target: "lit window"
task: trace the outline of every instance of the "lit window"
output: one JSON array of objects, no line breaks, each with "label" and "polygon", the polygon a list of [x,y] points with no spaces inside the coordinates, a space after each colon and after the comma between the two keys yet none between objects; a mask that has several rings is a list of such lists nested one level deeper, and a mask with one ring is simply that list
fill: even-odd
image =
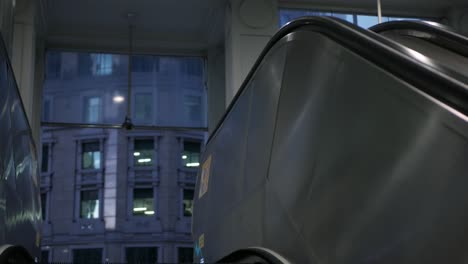
[{"label": "lit window", "polygon": [[110,75],[112,74],[113,66],[113,55],[111,54],[92,54],[93,64],[93,74],[96,75],[101,76],[106,75]]},{"label": "lit window", "polygon": [[42,150],[41,170],[41,172],[47,172],[49,171],[48,167],[49,161],[49,146],[47,145],[43,145]]},{"label": "lit window", "polygon": [[98,191],[96,190],[88,190],[86,191],[81,191],[80,195],[81,193],[80,199],[81,197],[80,206],[80,218],[91,219],[95,219],[99,218],[99,202]]},{"label": "lit window", "polygon": [[100,143],[98,142],[88,142],[82,144],[82,168],[85,169],[99,169],[101,166],[101,158]]},{"label": "lit window", "polygon": [[139,94],[135,94],[135,122],[138,123],[151,123],[153,122],[152,117],[152,106],[154,102],[151,93],[137,93]]},{"label": "lit window", "polygon": [[133,215],[137,215],[150,216],[155,214],[153,202],[153,189],[151,188],[135,188],[133,191]]},{"label": "lit window", "polygon": [[183,192],[183,215],[186,217],[191,217],[193,213],[193,206],[194,190],[192,189],[184,189]]},{"label": "lit window", "polygon": [[47,210],[47,193],[45,192],[43,193],[41,193],[41,207],[42,219],[44,222],[47,218],[46,216]]},{"label": "lit window", "polygon": [[200,151],[201,145],[199,142],[195,142],[185,141],[184,144],[184,149],[182,155],[182,162],[185,167],[197,167],[201,164],[199,164],[200,160]]},{"label": "lit window", "polygon": [[84,114],[85,122],[88,123],[95,123],[100,122],[101,118],[101,107],[102,109],[101,102],[101,98],[99,97],[94,96],[92,97],[85,97],[84,110]]},{"label": "lit window", "polygon": [[158,256],[157,247],[128,247],[130,248],[126,248],[126,263],[157,263]]},{"label": "lit window", "polygon": [[87,264],[91,263],[95,264],[104,262],[103,261],[102,256],[102,249],[100,248],[95,248],[91,249],[74,249],[73,252],[73,263],[76,264]]},{"label": "lit window", "polygon": [[153,165],[154,153],[154,143],[153,139],[135,139],[134,142],[134,154],[133,152],[134,160],[134,165],[137,166],[149,166]]}]

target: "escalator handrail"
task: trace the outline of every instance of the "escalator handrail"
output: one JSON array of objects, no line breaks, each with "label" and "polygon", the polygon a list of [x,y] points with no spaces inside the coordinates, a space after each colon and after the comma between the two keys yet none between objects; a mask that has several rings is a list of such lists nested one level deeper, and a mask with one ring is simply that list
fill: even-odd
[{"label": "escalator handrail", "polygon": [[439,100],[465,115],[468,115],[468,84],[455,79],[434,68],[429,66],[418,57],[412,50],[387,39],[373,32],[358,27],[348,22],[332,17],[322,17],[306,17],[291,21],[282,28],[272,37],[263,50],[244,80],[241,86],[232,100],[221,118],[208,138],[207,145],[217,133],[247,86],[266,55],[273,48],[277,42],[290,33],[300,31],[312,31],[322,34],[361,56],[361,57],[378,65],[392,74],[415,86],[424,92]]},{"label": "escalator handrail", "polygon": [[430,41],[435,43],[438,45],[450,50],[463,56],[468,58],[468,38],[455,32],[447,26],[435,22],[421,21],[392,21],[375,25],[368,29],[379,34],[392,31],[401,31],[401,30],[410,32],[412,31],[425,33],[431,35]]}]

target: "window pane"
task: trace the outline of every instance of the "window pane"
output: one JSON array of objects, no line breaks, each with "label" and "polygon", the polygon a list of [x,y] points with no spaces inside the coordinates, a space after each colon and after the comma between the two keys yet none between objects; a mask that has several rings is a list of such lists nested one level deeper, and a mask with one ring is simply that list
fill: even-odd
[{"label": "window pane", "polygon": [[83,143],[82,146],[82,168],[85,169],[99,169],[101,166],[101,160],[100,143],[98,142],[93,142],[89,143]]},{"label": "window pane", "polygon": [[199,166],[200,154],[201,143],[199,142],[195,142],[185,141],[184,144],[184,150],[182,154],[182,162],[185,167],[197,167]]},{"label": "window pane", "polygon": [[48,168],[49,150],[49,146],[47,145],[43,145],[42,149],[42,153],[41,170],[43,172],[48,172]]},{"label": "window pane", "polygon": [[49,251],[47,250],[41,250],[41,256],[40,263],[46,264],[50,262],[48,262],[49,258]]},{"label": "window pane", "polygon": [[98,191],[96,190],[93,190],[89,191],[81,191],[80,213],[80,218],[91,219],[95,219],[99,218],[99,202]]},{"label": "window pane", "polygon": [[136,263],[134,264],[143,263],[157,263],[158,256],[157,253],[157,247],[129,247],[131,248],[126,248],[126,262],[129,263]]},{"label": "window pane", "polygon": [[134,154],[133,152],[134,160],[134,166],[149,166],[153,165],[154,153],[154,143],[153,139],[135,139],[134,142]]},{"label": "window pane", "polygon": [[96,249],[74,249],[73,252],[73,263],[76,264],[101,264],[102,262],[102,249],[98,248]]},{"label": "window pane", "polygon": [[357,17],[357,22],[358,26],[365,28],[367,28],[366,29],[375,25],[378,24],[378,18],[377,16],[359,15]]},{"label": "window pane", "polygon": [[101,107],[102,109],[101,102],[101,98],[99,97],[93,96],[95,97],[85,97],[84,108],[83,107],[84,112],[84,116],[83,114],[85,124],[86,123],[100,123],[101,121]]},{"label": "window pane", "polygon": [[351,14],[335,13],[333,13],[332,16],[349,22],[352,23],[354,23],[354,16]]},{"label": "window pane", "polygon": [[100,53],[78,52],[68,52],[49,50],[46,57],[47,71],[43,93],[44,107],[46,98],[50,100],[48,108],[54,110],[54,112],[43,116],[43,121],[71,123],[92,123],[121,124],[125,118],[126,108],[127,81],[128,57],[124,55]]},{"label": "window pane", "polygon": [[139,94],[135,94],[135,111],[134,122],[137,124],[150,124],[154,123],[154,121],[152,117],[152,107],[155,102],[154,101],[151,93],[137,93]]},{"label": "window pane", "polygon": [[192,216],[193,212],[193,204],[194,190],[190,189],[184,189],[183,192],[183,215],[188,217]]},{"label": "window pane", "polygon": [[146,215],[150,216],[155,214],[153,203],[154,198],[153,197],[153,189],[151,188],[136,188],[133,192],[133,215]]},{"label": "window pane", "polygon": [[47,193],[41,193],[41,206],[42,220],[44,221],[46,220],[47,206]]},{"label": "window pane", "polygon": [[178,248],[178,262],[181,263],[193,263],[193,248],[186,247],[182,248]]},{"label": "window pane", "polygon": [[50,100],[44,99],[43,103],[42,116],[42,120],[47,122],[51,120],[50,113],[51,115],[51,108],[50,110],[51,104]]}]

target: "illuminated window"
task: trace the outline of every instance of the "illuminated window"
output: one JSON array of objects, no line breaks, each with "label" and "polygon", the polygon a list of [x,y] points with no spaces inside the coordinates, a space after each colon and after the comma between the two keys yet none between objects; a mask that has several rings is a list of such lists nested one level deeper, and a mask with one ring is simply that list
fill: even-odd
[{"label": "illuminated window", "polygon": [[134,160],[134,166],[150,166],[154,164],[153,160],[154,158],[154,143],[153,139],[135,139],[134,142],[134,154],[133,152]]},{"label": "illuminated window", "polygon": [[90,97],[85,97],[84,106],[84,121],[87,123],[96,123],[100,122],[101,118],[101,111],[102,105],[101,98],[97,96],[94,96]]},{"label": "illuminated window", "polygon": [[150,216],[155,214],[154,207],[154,202],[153,189],[151,188],[135,188],[133,191],[133,215],[138,216]]},{"label": "illuminated window", "polygon": [[183,189],[183,216],[187,217],[191,217],[193,213],[193,206],[194,190],[192,189]]},{"label": "illuminated window", "polygon": [[99,194],[97,190],[87,190],[85,191],[81,191],[80,196],[80,218],[89,219],[95,219],[99,218]]},{"label": "illuminated window", "polygon": [[101,166],[101,158],[100,143],[98,142],[88,142],[82,144],[82,168],[85,169],[99,169]]},{"label": "illuminated window", "polygon": [[189,247],[179,247],[178,250],[178,263],[193,263],[193,248]]},{"label": "illuminated window", "polygon": [[125,252],[126,258],[126,263],[157,263],[158,257],[158,248],[156,247],[128,247]]},{"label": "illuminated window", "polygon": [[198,142],[184,141],[184,149],[182,155],[182,162],[185,167],[197,167],[201,164],[199,164],[200,160],[200,152],[201,144]]}]

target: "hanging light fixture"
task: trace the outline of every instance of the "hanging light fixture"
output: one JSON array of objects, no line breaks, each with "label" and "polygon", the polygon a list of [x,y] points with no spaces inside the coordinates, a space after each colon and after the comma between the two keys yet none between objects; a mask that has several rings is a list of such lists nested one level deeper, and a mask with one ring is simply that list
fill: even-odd
[{"label": "hanging light fixture", "polygon": [[127,105],[126,114],[123,124],[122,122],[122,127],[128,130],[131,130],[134,126],[131,120],[131,94],[132,84],[132,65],[133,43],[133,33],[135,14],[133,13],[128,13],[127,15],[128,25],[128,29],[129,33],[128,42],[128,76],[127,99]]}]

